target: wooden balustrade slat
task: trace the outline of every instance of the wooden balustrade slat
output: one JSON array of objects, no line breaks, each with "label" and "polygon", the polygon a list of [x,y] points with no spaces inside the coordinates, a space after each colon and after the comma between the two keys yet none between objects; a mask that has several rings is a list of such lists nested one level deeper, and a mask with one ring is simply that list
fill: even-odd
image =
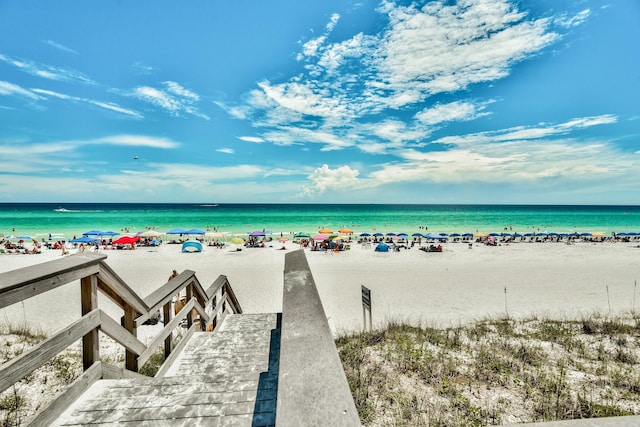
[{"label": "wooden balustrade slat", "polygon": [[[107,255],[87,253],[85,254],[75,255],[46,262],[31,266],[25,267],[8,272],[0,273],[0,295],[9,290],[26,286],[32,284],[36,284],[63,274],[82,270],[88,267],[97,265],[100,261],[105,259]],[[77,274],[78,278],[85,277]]]},{"label": "wooden balustrade slat", "polygon": [[[146,304],[143,299],[139,297],[137,293],[130,288],[123,279],[118,276],[104,261],[99,264],[100,269],[98,278],[99,280],[101,290],[117,304],[124,309],[127,305],[133,308],[139,314],[148,312],[149,308]],[[107,287],[111,292],[107,292],[103,287]]]},{"label": "wooden balustrade slat", "polygon": [[98,273],[100,267],[96,264],[83,265],[77,270],[65,272],[55,276],[50,276],[44,277],[38,280],[31,280],[23,282],[16,286],[16,281],[11,281],[5,285],[5,280],[10,279],[12,272],[4,273],[0,274],[0,283],[2,283],[2,289],[0,289],[0,309],[22,301],[82,278],[88,276]]},{"label": "wooden balustrade slat", "polygon": [[100,326],[100,310],[93,310],[54,335],[15,358],[4,364],[0,368],[0,393],[12,385],[32,372],[53,357],[80,339],[90,331]]},{"label": "wooden balustrade slat", "polygon": [[184,319],[191,315],[191,311],[195,308],[201,317],[202,321],[206,322],[209,318],[204,309],[195,299],[191,299],[169,323],[154,339],[148,346],[144,352],[138,357],[139,366],[142,366],[156,351],[159,346],[163,344],[164,340],[172,333],[175,328],[179,326]]},{"label": "wooden balustrade slat", "polygon": [[147,348],[144,343],[143,343],[108,315],[101,311],[100,321],[101,325],[101,331],[132,352],[137,355],[142,354]]}]

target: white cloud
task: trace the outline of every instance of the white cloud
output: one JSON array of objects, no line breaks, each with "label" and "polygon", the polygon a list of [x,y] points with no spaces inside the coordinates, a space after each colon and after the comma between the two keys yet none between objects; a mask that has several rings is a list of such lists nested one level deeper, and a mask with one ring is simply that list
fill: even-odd
[{"label": "white cloud", "polygon": [[230,148],[218,148],[220,149],[216,149],[216,151],[221,153],[228,154],[233,154],[235,153],[234,149]]},{"label": "white cloud", "polygon": [[161,108],[174,116],[180,116],[184,113],[209,120],[208,116],[200,112],[196,106],[200,99],[200,96],[194,92],[187,89],[175,82],[171,81],[164,82],[165,89],[161,89],[149,86],[140,86],[133,89],[131,95],[139,99]]},{"label": "white cloud", "polygon": [[458,101],[446,104],[438,104],[433,107],[422,110],[415,115],[415,118],[419,121],[427,125],[434,125],[446,122],[457,121],[465,121],[472,120],[480,116],[479,110],[483,110],[483,106],[479,107],[470,102],[461,101]]},{"label": "white cloud", "polygon": [[25,89],[19,86],[6,81],[0,81],[0,95],[15,96],[19,96],[28,98],[32,100],[40,99],[40,96],[27,89]]},{"label": "white cloud", "polygon": [[[326,149],[336,149],[356,145],[365,152],[384,152],[398,144],[415,144],[433,131],[433,127],[475,119],[490,113],[484,110],[491,101],[461,100],[416,111],[420,104],[434,95],[459,92],[474,84],[491,82],[508,76],[514,65],[541,52],[545,48],[561,38],[554,17],[537,18],[529,16],[508,0],[461,0],[457,2],[429,2],[422,6],[414,3],[405,7],[386,0],[377,10],[388,18],[388,23],[379,33],[369,34],[359,33],[349,38],[330,43],[326,33],[303,44],[298,60],[305,60],[305,72],[281,83],[263,81],[249,94],[246,106],[227,111],[235,117],[249,119],[256,128],[264,129],[265,139],[278,144],[306,143],[301,137],[301,128],[324,133],[322,140],[331,141]],[[404,130],[411,134],[404,138],[390,124],[403,119],[407,123]],[[339,17],[335,16],[327,23],[326,31],[332,31]],[[580,12],[573,22],[577,26],[588,14]],[[413,124],[400,117],[414,117]],[[365,122],[382,124],[365,126]],[[332,141],[344,141],[336,145]]]},{"label": "white cloud", "polygon": [[122,107],[114,103],[105,102],[96,100],[79,97],[68,95],[53,91],[44,89],[35,88],[31,91],[39,94],[43,97],[55,98],[65,100],[88,103],[111,111],[134,117],[139,119],[143,118],[143,115],[136,111]]},{"label": "white cloud", "polygon": [[44,64],[40,64],[29,60],[13,59],[4,55],[0,55],[0,60],[5,62],[29,74],[50,80],[70,82],[77,82],[87,84],[94,84],[94,82],[82,73],[72,69],[53,66]]},{"label": "white cloud", "polygon": [[352,169],[348,166],[342,166],[335,169],[330,169],[328,165],[324,164],[323,166],[313,171],[308,177],[309,183],[303,190],[303,195],[312,196],[324,193],[330,191],[342,191],[355,188],[361,185],[358,176],[360,171]]},{"label": "white cloud", "polygon": [[54,48],[67,53],[71,53],[77,55],[78,55],[78,52],[66,46],[51,40],[43,40],[43,44],[44,43]]},{"label": "white cloud", "polygon": [[237,138],[239,139],[246,142],[257,143],[262,143],[266,141],[264,139],[260,137],[246,136],[241,136]]},{"label": "white cloud", "polygon": [[557,19],[556,22],[558,25],[569,28],[579,26],[587,20],[591,13],[590,9],[585,9],[573,16],[562,16]]},{"label": "white cloud", "polygon": [[447,144],[466,145],[472,145],[477,143],[490,142],[501,142],[506,141],[538,139],[567,134],[574,130],[594,126],[617,123],[617,117],[613,115],[602,115],[596,116],[573,119],[567,122],[554,125],[546,124],[541,124],[538,126],[523,126],[490,132],[484,132],[465,135],[444,137],[436,141]]}]

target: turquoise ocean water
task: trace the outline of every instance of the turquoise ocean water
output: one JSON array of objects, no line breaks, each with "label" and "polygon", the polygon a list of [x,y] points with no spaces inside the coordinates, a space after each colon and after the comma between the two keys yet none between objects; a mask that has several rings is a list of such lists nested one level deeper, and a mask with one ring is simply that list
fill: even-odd
[{"label": "turquoise ocean water", "polygon": [[345,227],[353,229],[355,233],[368,232],[420,233],[431,232],[461,233],[472,232],[501,232],[506,228],[514,232],[530,232],[547,230],[557,232],[602,232],[608,235],[612,232],[640,232],[640,206],[555,206],[523,205],[397,205],[373,204],[369,205],[321,204],[163,204],[71,203],[61,204],[39,203],[0,203],[0,233],[7,235],[25,235],[38,238],[48,237],[49,233],[61,233],[65,239],[92,229],[131,233],[151,228],[164,232],[176,227],[244,234],[256,230],[269,230],[276,234],[304,231],[314,234],[323,226],[335,230]]}]

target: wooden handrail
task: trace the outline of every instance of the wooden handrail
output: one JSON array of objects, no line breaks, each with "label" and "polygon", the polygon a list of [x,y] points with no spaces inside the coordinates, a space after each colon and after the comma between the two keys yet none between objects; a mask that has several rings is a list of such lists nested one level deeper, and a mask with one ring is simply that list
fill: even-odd
[{"label": "wooden handrail", "polygon": [[[105,262],[107,255],[86,253],[71,256],[0,274],[0,309],[74,281],[81,280],[81,304],[84,315],[79,319],[21,355],[0,366],[0,393],[41,366],[57,354],[82,339],[83,345],[83,364],[86,372],[69,391],[77,395],[80,389],[86,389],[95,379],[114,375],[120,368],[110,368],[99,360],[99,329],[123,346],[126,352],[127,368],[137,372],[138,364],[144,364],[164,342],[165,346],[165,361],[171,355],[173,348],[173,331],[187,323],[187,334],[176,348],[181,349],[196,329],[204,330],[208,325],[214,324],[229,311],[240,314],[242,310],[226,276],[219,276],[205,291],[193,271],[186,270],[143,299]],[[158,313],[162,311],[164,327],[160,333],[148,346],[138,340],[136,330],[147,320]],[[125,312],[123,318],[119,323],[98,308],[97,292],[102,292]],[[174,317],[171,305],[174,296],[184,289],[189,298],[185,305]],[[160,372],[164,372],[168,369],[164,364]],[[56,401],[69,401],[68,397]]]}]

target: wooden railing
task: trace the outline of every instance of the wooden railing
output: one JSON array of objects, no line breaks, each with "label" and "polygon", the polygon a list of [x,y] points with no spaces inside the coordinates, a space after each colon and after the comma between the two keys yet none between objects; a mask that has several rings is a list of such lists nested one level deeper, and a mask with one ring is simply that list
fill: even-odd
[{"label": "wooden railing", "polygon": [[[81,339],[84,374],[74,381],[69,389],[36,418],[38,424],[46,424],[94,382],[102,378],[117,378],[140,376],[137,371],[163,345],[165,361],[155,376],[162,376],[176,356],[196,330],[214,330],[228,312],[243,313],[226,277],[221,275],[207,289],[203,288],[193,271],[186,270],[143,299],[117,275],[105,261],[108,256],[88,253],[76,255],[0,274],[0,309],[80,279],[81,307],[82,317],[39,344],[19,356],[0,366],[0,392],[5,390]],[[125,369],[106,364],[100,361],[99,330],[123,346],[126,354]],[[163,330],[148,345],[137,339],[137,328],[156,314],[162,312]],[[102,292],[124,312],[120,321],[116,321],[98,307],[98,292]],[[173,297],[183,290],[187,295],[186,305],[174,316],[171,308]],[[186,330],[178,344],[174,342],[174,331],[186,323]]]}]

